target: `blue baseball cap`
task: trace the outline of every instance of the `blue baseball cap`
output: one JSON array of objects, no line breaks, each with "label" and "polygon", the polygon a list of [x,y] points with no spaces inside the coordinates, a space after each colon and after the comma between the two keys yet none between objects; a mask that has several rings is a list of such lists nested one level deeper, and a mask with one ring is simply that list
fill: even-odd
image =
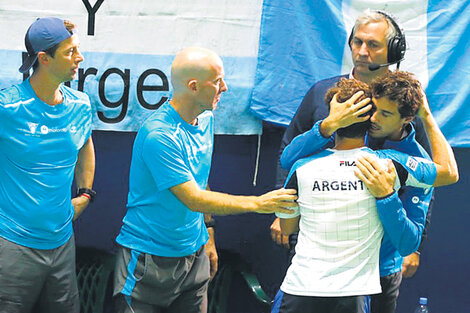
[{"label": "blue baseball cap", "polygon": [[73,32],[72,33],[68,31],[64,24],[64,20],[53,17],[47,17],[45,18],[38,18],[29,28],[25,36],[25,44],[28,54],[19,70],[22,73],[28,72],[37,59],[37,53],[48,49],[58,44],[64,40],[72,36]]}]

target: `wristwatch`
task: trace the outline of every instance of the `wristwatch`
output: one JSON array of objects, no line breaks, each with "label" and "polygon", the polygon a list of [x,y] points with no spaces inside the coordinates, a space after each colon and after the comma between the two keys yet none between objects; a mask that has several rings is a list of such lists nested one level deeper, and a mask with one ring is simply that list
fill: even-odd
[{"label": "wristwatch", "polygon": [[215,228],[216,223],[217,222],[213,219],[210,220],[205,222],[206,229],[207,228]]},{"label": "wristwatch", "polygon": [[79,188],[77,192],[77,196],[83,196],[87,197],[90,201],[91,202],[93,202],[96,195],[96,191],[92,190],[94,189],[84,188]]}]

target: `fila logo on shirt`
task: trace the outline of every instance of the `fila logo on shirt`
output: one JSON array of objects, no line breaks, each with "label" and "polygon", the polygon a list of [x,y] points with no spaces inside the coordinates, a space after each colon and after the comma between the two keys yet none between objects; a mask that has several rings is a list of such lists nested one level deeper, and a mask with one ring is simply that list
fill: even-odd
[{"label": "fila logo on shirt", "polygon": [[340,164],[338,165],[343,166],[349,167],[352,166],[356,166],[356,165],[355,161],[340,161]]}]

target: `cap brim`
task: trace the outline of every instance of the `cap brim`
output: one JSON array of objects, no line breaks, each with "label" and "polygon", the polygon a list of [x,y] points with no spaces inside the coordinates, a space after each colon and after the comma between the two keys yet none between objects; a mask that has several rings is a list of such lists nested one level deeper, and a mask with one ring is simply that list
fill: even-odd
[{"label": "cap brim", "polygon": [[32,55],[34,56],[28,55],[19,69],[19,72],[24,73],[28,72],[30,70],[34,63],[37,59],[37,55]]}]

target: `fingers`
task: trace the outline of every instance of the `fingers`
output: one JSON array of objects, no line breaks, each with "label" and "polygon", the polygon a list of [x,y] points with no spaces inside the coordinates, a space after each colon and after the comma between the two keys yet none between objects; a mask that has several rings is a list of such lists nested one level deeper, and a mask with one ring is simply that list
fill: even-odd
[{"label": "fingers", "polygon": [[370,185],[370,181],[369,180],[359,169],[355,169],[354,172],[357,178],[358,178],[366,184],[366,186],[369,186]]},{"label": "fingers", "polygon": [[276,192],[280,194],[290,195],[294,195],[297,194],[297,190],[295,189],[285,189],[281,188],[281,189],[274,190],[273,192]]},{"label": "fingers", "polygon": [[363,121],[367,120],[371,117],[369,115],[361,116],[363,115],[370,111],[372,109],[372,105],[369,104],[359,109],[355,112],[356,118]]},{"label": "fingers", "polygon": [[288,204],[288,206],[295,206],[295,202],[298,198],[297,194],[297,190],[293,189],[277,189],[279,190],[272,191],[272,199],[276,202],[282,202]]},{"label": "fingers", "polygon": [[337,95],[339,95],[337,93],[335,94],[334,95],[331,101],[330,102],[330,106],[332,104],[339,103],[337,99]]},{"label": "fingers", "polygon": [[[356,103],[356,101],[365,93],[362,90],[357,92],[351,97],[351,98],[346,101],[347,102],[351,103],[352,104]],[[370,99],[369,100],[370,102]]]},{"label": "fingers", "polygon": [[[367,104],[371,109],[372,107],[372,105],[370,103],[370,98],[366,98],[356,103],[353,103],[354,106],[358,108],[362,108],[366,106]],[[366,112],[369,110],[364,111]]]},{"label": "fingers", "polygon": [[356,165],[360,165],[363,167],[370,173],[383,171],[383,168],[379,162],[378,159],[371,155],[367,153],[363,153],[365,154],[360,155],[357,160]]},{"label": "fingers", "polygon": [[289,236],[287,235],[281,235],[282,246],[283,246],[289,249],[290,245],[289,247]]},{"label": "fingers", "polygon": [[408,278],[413,277],[417,270],[417,267],[409,266],[408,266],[405,271],[404,273],[402,270],[402,273],[403,277]]},{"label": "fingers", "polygon": [[272,224],[270,228],[271,230],[271,237],[272,239],[276,244],[281,245],[287,248],[289,248],[289,237],[288,235],[284,235],[281,233],[280,224],[280,219],[276,218]]}]

